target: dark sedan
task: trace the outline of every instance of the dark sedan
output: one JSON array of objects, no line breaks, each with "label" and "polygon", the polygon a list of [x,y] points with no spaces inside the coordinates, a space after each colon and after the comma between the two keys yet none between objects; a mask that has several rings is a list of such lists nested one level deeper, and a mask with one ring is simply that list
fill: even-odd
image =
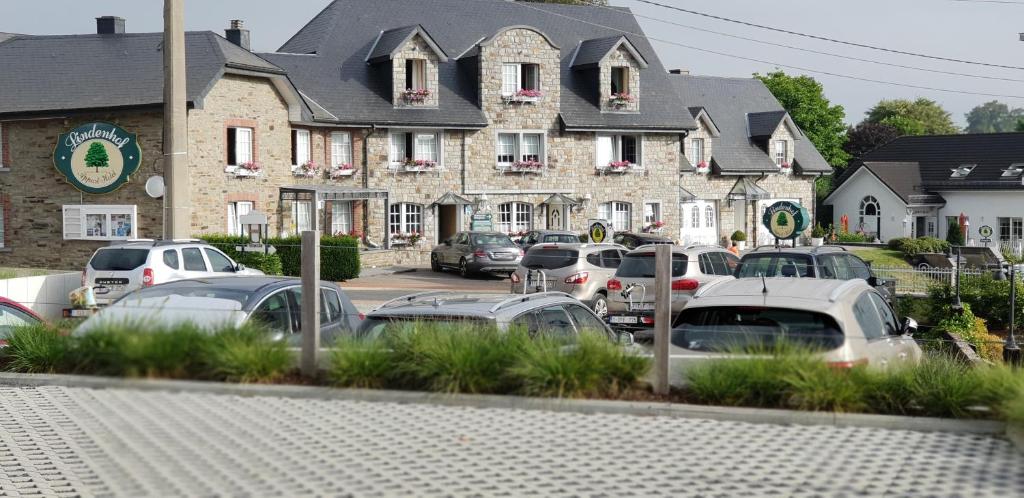
[{"label": "dark sedan", "polygon": [[431,253],[431,268],[435,271],[441,271],[446,268],[455,268],[464,277],[479,273],[500,274],[509,275],[517,269],[524,253],[507,235],[499,232],[488,232],[468,231],[458,233],[435,247]]}]

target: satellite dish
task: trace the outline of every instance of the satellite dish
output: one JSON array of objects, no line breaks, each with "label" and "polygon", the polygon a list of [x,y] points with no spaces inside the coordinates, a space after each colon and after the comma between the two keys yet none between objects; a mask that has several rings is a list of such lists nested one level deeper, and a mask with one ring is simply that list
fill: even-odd
[{"label": "satellite dish", "polygon": [[145,192],[152,198],[159,198],[165,195],[165,186],[163,176],[152,176],[145,182]]}]

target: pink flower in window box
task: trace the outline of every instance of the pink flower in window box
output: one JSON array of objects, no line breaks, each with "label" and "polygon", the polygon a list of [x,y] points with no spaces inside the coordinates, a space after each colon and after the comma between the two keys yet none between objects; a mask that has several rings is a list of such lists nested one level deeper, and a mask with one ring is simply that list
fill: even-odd
[{"label": "pink flower in window box", "polygon": [[237,165],[242,170],[254,173],[260,172],[262,168],[260,164],[255,161],[250,161]]},{"label": "pink flower in window box", "polygon": [[544,164],[538,161],[527,160],[525,161],[516,161],[512,163],[511,168],[514,171],[538,171],[544,168]]},{"label": "pink flower in window box", "polygon": [[406,89],[403,95],[404,99],[408,102],[413,102],[420,103],[425,101],[431,94],[430,90],[425,88],[421,88],[419,89]]},{"label": "pink flower in window box", "polygon": [[632,163],[628,161],[613,161],[608,164],[608,168],[616,171],[620,171],[628,169],[632,167]]},{"label": "pink flower in window box", "polygon": [[522,89],[517,91],[515,95],[516,97],[537,98],[541,97],[544,95],[542,91],[537,89]]},{"label": "pink flower in window box", "polygon": [[786,162],[783,162],[780,166],[781,169],[786,170],[790,169],[791,167],[790,163]]},{"label": "pink flower in window box", "polygon": [[316,176],[320,169],[319,165],[313,160],[309,160],[300,166],[298,171],[304,176],[308,177],[312,177]]},{"label": "pink flower in window box", "polygon": [[353,175],[355,171],[354,166],[350,163],[342,163],[330,169],[329,174],[330,178],[339,178]]},{"label": "pink flower in window box", "polygon": [[609,99],[610,104],[616,107],[623,107],[630,103],[634,102],[636,98],[627,92],[612,93]]}]

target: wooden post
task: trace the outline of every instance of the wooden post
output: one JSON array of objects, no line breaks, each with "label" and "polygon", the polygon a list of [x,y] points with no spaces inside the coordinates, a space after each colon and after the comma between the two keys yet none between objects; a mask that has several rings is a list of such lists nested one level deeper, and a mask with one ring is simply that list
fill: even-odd
[{"label": "wooden post", "polygon": [[315,378],[318,371],[318,355],[320,344],[320,301],[319,297],[320,263],[320,232],[316,230],[302,232],[301,256],[302,260],[301,267],[302,290],[301,317],[302,328],[301,369],[302,375],[307,378]]},{"label": "wooden post", "polygon": [[654,343],[654,367],[655,375],[654,390],[655,394],[665,395],[669,394],[669,346],[672,315],[671,309],[672,305],[671,283],[672,275],[672,245],[660,244],[656,246],[655,261],[655,320]]},{"label": "wooden post", "polygon": [[188,149],[186,96],[186,77],[184,19],[184,0],[164,0],[163,62],[164,66],[163,151],[163,165],[167,190],[165,198],[164,228],[163,233],[164,239],[185,239],[191,236],[191,192],[187,153]]}]

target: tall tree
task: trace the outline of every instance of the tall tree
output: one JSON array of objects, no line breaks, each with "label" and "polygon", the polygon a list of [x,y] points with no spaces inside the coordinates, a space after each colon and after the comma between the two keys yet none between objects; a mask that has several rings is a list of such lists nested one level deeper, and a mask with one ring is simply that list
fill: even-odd
[{"label": "tall tree", "polygon": [[935,101],[924,98],[919,98],[913,101],[904,99],[882,100],[867,112],[866,122],[886,124],[896,128],[903,135],[944,134],[952,134],[959,133],[959,129],[954,125],[949,112],[944,109]]},{"label": "tall tree", "polygon": [[850,127],[847,131],[847,141],[843,149],[852,157],[857,158],[861,156],[865,153],[889,142],[900,136],[900,132],[894,127],[887,124],[863,122],[854,127]]},{"label": "tall tree", "polygon": [[1018,108],[1011,109],[1005,104],[994,100],[975,107],[965,115],[968,125],[965,130],[968,133],[985,133],[1008,132],[1016,131],[1018,121],[1024,117],[1024,109]]},{"label": "tall tree", "polygon": [[813,78],[805,75],[789,76],[780,70],[766,75],[755,74],[754,76],[762,81],[791,116],[794,121],[808,137],[829,164],[841,168],[845,166],[849,157],[842,147],[846,140],[845,112],[842,106],[832,105],[824,95],[822,85]]}]

